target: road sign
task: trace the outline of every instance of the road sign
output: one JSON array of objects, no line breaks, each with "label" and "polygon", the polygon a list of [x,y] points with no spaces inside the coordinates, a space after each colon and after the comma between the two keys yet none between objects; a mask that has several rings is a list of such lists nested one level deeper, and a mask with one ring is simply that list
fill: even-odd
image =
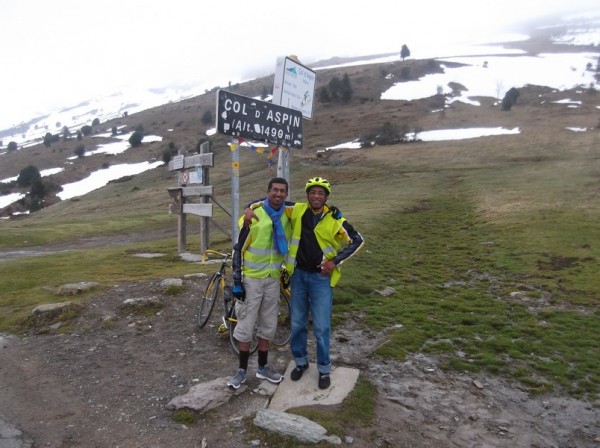
[{"label": "road sign", "polygon": [[217,94],[217,131],[222,134],[254,140],[273,143],[278,145],[298,148],[302,148],[303,131],[302,122],[303,118],[301,112],[267,102],[236,94],[220,89]]},{"label": "road sign", "polygon": [[276,66],[273,89],[273,103],[296,110],[301,111],[304,117],[308,119],[312,118],[314,99],[316,84],[316,73],[309,68],[303,65],[296,59],[289,57],[279,57],[276,62]]}]

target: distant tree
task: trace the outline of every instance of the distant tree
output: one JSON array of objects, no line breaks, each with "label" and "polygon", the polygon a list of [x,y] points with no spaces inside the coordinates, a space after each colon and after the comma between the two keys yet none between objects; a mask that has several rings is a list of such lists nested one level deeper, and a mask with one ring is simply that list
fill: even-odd
[{"label": "distant tree", "polygon": [[366,148],[372,147],[374,145],[390,145],[398,143],[403,143],[408,141],[406,138],[406,134],[408,130],[408,126],[404,125],[401,129],[389,122],[385,122],[381,127],[372,130],[360,137],[361,147]]},{"label": "distant tree", "polygon": [[347,74],[344,74],[341,85],[341,98],[344,103],[348,103],[351,99],[353,94],[353,90],[351,86],[349,78]]},{"label": "distant tree", "polygon": [[50,147],[52,143],[58,142],[60,140],[60,136],[58,134],[54,134],[54,135],[49,132],[48,132],[44,135],[43,142],[46,147]]},{"label": "distant tree", "polygon": [[117,133],[118,131],[116,126],[113,126],[111,129],[111,135],[113,136],[117,135]]},{"label": "distant tree", "polygon": [[122,115],[123,117],[127,117],[128,116],[128,112],[126,111],[124,111]]},{"label": "distant tree", "polygon": [[84,145],[82,144],[78,144],[74,150],[74,154],[79,158],[83,158],[86,151],[86,149]]},{"label": "distant tree", "polygon": [[336,101],[340,98],[340,94],[342,90],[342,81],[337,77],[333,77],[328,84],[329,93],[332,101]]},{"label": "distant tree", "polygon": [[92,126],[97,126],[101,123],[100,122],[99,118],[96,117],[92,122]]},{"label": "distant tree", "polygon": [[56,128],[60,128],[61,126],[61,122],[56,122]]},{"label": "distant tree", "polygon": [[48,133],[45,134],[43,139],[43,143],[46,147],[50,147],[52,142],[52,134],[48,132]]},{"label": "distant tree", "polygon": [[212,124],[213,122],[213,115],[211,111],[210,110],[206,110],[208,111],[205,111],[201,119],[201,122],[206,125]]},{"label": "distant tree", "polygon": [[512,106],[516,103],[519,96],[520,96],[520,92],[516,88],[512,87],[506,93],[502,101],[502,109],[503,111],[507,111],[511,110]]},{"label": "distant tree", "polygon": [[331,102],[331,97],[327,88],[328,87],[322,86],[318,91],[318,96],[319,100],[323,103],[327,103]]},{"label": "distant tree", "polygon": [[162,160],[166,165],[172,160],[173,154],[172,150],[168,148],[167,148],[163,150],[162,155]]},{"label": "distant tree", "polygon": [[32,165],[29,165],[21,170],[17,179],[17,184],[21,187],[28,187],[32,185],[36,181],[41,180],[41,175],[38,168]]},{"label": "distant tree", "polygon": [[24,203],[31,213],[39,210],[43,207],[45,194],[46,196],[47,189],[44,183],[40,180],[35,180],[32,184],[29,192],[24,199]]},{"label": "distant tree", "polygon": [[76,137],[78,141],[81,141],[83,139],[83,135],[81,131],[82,130],[78,130],[76,134]]},{"label": "distant tree", "polygon": [[411,56],[410,55],[410,51],[406,44],[405,44],[403,46],[402,44],[400,55],[403,62],[407,57]]},{"label": "distant tree", "polygon": [[141,145],[142,143],[143,138],[144,134],[138,130],[135,130],[130,137],[128,141],[132,147],[137,147]]},{"label": "distant tree", "polygon": [[81,134],[82,132],[83,136],[89,136],[91,135],[93,130],[92,126],[88,125],[84,125],[81,129]]},{"label": "distant tree", "polygon": [[65,141],[70,139],[71,137],[71,133],[68,127],[65,125],[62,130],[63,136],[63,140]]},{"label": "distant tree", "polygon": [[46,194],[47,189],[43,182],[40,179],[35,181],[31,184],[30,193],[31,196],[36,198],[43,199]]},{"label": "distant tree", "polygon": [[260,95],[261,100],[265,100],[269,94],[268,91],[267,87],[263,86],[262,88],[261,97]]},{"label": "distant tree", "polygon": [[7,149],[9,152],[16,151],[18,148],[18,146],[16,142],[14,141],[10,141],[8,144]]}]

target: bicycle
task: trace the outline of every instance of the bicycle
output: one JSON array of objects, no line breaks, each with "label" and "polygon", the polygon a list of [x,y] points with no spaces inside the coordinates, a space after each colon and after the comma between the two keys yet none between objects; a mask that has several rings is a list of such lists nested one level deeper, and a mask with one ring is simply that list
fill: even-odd
[{"label": "bicycle", "polygon": [[[221,300],[223,304],[222,323],[219,327],[219,331],[228,331],[231,347],[235,353],[239,354],[238,342],[234,337],[234,331],[237,321],[235,306],[237,300],[233,297],[231,285],[227,276],[227,271],[231,257],[231,253],[223,253],[209,249],[204,252],[202,259],[203,264],[210,255],[221,256],[221,267],[211,276],[200,302],[198,317],[198,328],[203,328],[209,320],[216,302]],[[278,323],[275,336],[271,342],[275,345],[283,347],[289,340],[291,331],[290,312],[290,298],[289,281],[287,281],[287,273],[283,268],[280,277],[280,293]],[[258,347],[258,341],[255,328],[250,346],[250,354],[254,353]]]}]

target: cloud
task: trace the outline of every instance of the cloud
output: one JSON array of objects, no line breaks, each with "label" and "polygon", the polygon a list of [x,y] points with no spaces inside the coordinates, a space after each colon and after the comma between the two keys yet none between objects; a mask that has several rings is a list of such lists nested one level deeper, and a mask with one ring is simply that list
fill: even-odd
[{"label": "cloud", "polygon": [[499,3],[465,1],[443,2],[425,0],[407,5],[395,5],[386,0],[376,0],[360,5],[338,0],[322,1],[313,0],[291,3],[272,0],[232,0],[228,2],[176,0],[163,1],[107,0],[93,4],[76,0],[3,0],[0,4],[0,14],[3,19],[0,36],[3,45],[2,62],[4,74],[0,89],[3,106],[0,115],[0,128],[43,114],[50,109],[70,105],[97,96],[132,88],[205,83],[208,88],[272,73],[278,56],[296,53],[305,64],[336,56],[356,56],[399,51],[402,44],[408,44],[414,57],[419,57],[419,49],[427,45],[443,45],[449,42],[481,40],[523,19],[554,13],[592,8],[595,2],[579,0],[566,2],[556,0],[506,1]]}]

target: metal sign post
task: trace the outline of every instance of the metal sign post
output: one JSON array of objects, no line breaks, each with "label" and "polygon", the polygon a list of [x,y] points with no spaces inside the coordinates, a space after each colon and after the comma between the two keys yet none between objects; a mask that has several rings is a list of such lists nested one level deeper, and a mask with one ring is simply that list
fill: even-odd
[{"label": "metal sign post", "polygon": [[[231,151],[232,183],[232,241],[237,242],[239,213],[239,177],[240,173],[239,152],[239,139],[243,138],[272,143],[280,146],[279,157],[287,157],[289,153],[288,148],[292,147],[301,148],[303,143],[302,112],[219,89],[217,93],[217,132],[233,137],[230,147]],[[287,179],[290,171],[281,176]],[[279,165],[287,167],[288,162]]]},{"label": "metal sign post", "polygon": [[278,146],[278,154],[277,177],[285,178],[288,182],[288,199],[286,200],[291,200],[290,173],[289,172],[289,161],[291,153],[290,153],[289,149],[284,146]]},{"label": "metal sign post", "polygon": [[[291,56],[287,57],[279,57],[276,62],[276,67],[274,79],[272,102],[301,112],[304,118],[311,119],[313,114],[314,98],[316,86],[316,72],[306,66],[302,65],[296,56]],[[278,174],[289,182],[290,160],[291,154],[288,148],[283,148],[279,147],[278,170]],[[291,191],[290,187],[287,191]]]},{"label": "metal sign post", "polygon": [[239,148],[237,139],[233,139],[230,145],[231,153],[231,168],[232,176],[231,174],[232,184],[231,188],[232,200],[232,241],[234,245],[237,242],[238,234],[239,206],[239,170],[240,166],[239,161]]}]

